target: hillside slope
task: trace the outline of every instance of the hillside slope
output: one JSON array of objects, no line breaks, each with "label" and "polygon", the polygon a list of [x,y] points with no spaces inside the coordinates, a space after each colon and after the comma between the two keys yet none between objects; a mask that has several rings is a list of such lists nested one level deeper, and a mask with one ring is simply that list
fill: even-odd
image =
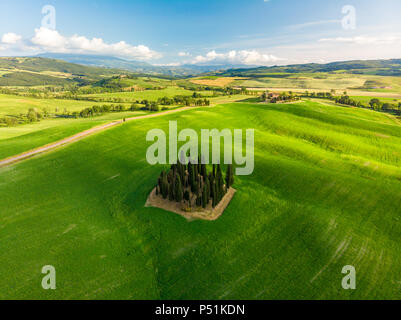
[{"label": "hillside slope", "polygon": [[308,73],[331,72],[339,72],[339,71],[352,74],[365,74],[387,76],[401,76],[401,59],[392,59],[390,60],[364,60],[344,61],[321,64],[314,63],[266,67],[262,67],[243,69],[231,69],[216,73],[216,74],[228,76],[253,76],[251,77],[263,76],[270,73]]},{"label": "hillside slope", "polygon": [[60,60],[41,58],[15,57],[0,57],[0,86],[27,86],[54,85],[66,84],[74,81],[79,82],[86,80],[99,80],[105,77],[122,73],[122,70],[86,66],[70,63]]},{"label": "hillside slope", "polygon": [[188,64],[180,66],[160,66],[141,61],[135,61],[122,59],[117,57],[93,55],[46,53],[45,53],[38,56],[41,57],[62,60],[72,63],[76,63],[88,66],[94,66],[106,68],[114,68],[121,69],[136,73],[145,73],[149,75],[160,75],[177,76],[181,77],[190,76],[212,71],[229,69],[235,66],[229,65],[219,65],[215,66],[211,65],[205,65],[201,66]]},{"label": "hillside slope", "polygon": [[[152,298],[177,299],[399,299],[399,281],[401,277],[399,246],[401,227],[399,209],[401,205],[401,125],[387,115],[365,110],[327,106],[310,102],[289,105],[255,105],[238,103],[183,112],[179,114],[129,123],[81,141],[55,152],[0,170],[0,194],[3,204],[0,214],[0,243],[8,243],[0,252],[0,273],[8,276],[0,278],[0,299],[31,298],[69,299],[116,298],[131,299]],[[239,191],[221,218],[214,222],[197,221],[189,222],[178,216],[155,208],[144,208],[147,195],[154,186],[162,166],[149,166],[146,161],[146,133],[152,128],[160,128],[168,132],[168,120],[178,120],[179,130],[192,127],[198,131],[203,128],[255,129],[255,172],[250,176],[236,177],[235,188]],[[58,277],[57,290],[50,292],[40,289],[41,267],[48,264],[55,265]],[[357,268],[357,290],[346,291],[341,289],[342,269],[347,264]]]}]

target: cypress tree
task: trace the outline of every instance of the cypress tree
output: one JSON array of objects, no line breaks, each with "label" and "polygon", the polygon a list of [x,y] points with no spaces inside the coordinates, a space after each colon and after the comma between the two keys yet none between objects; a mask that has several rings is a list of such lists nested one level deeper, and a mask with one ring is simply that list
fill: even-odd
[{"label": "cypress tree", "polygon": [[191,200],[190,199],[190,195],[187,189],[184,193],[184,199],[187,201]]},{"label": "cypress tree", "polygon": [[216,194],[216,198],[217,202],[220,202],[220,180],[219,171],[217,167],[215,179],[216,191],[215,189]]},{"label": "cypress tree", "polygon": [[178,161],[177,168],[178,173],[180,176],[181,182],[184,182],[184,170],[183,165],[179,162]]},{"label": "cypress tree", "polygon": [[207,203],[209,202],[210,198],[210,182],[208,178],[208,177],[205,178],[204,187],[206,187],[206,195]]},{"label": "cypress tree", "polygon": [[169,186],[166,173],[163,171],[162,185],[162,189],[161,190],[163,198],[166,199],[168,197],[169,189],[168,191],[169,187]]},{"label": "cypress tree", "polygon": [[219,178],[222,177],[222,172],[220,164],[218,164],[217,167],[217,179],[221,179]]},{"label": "cypress tree", "polygon": [[192,167],[190,177],[190,181],[191,191],[194,192],[196,191],[196,181],[195,174],[193,166]]},{"label": "cypress tree", "polygon": [[162,188],[162,180],[163,174],[161,173],[158,179],[158,185],[160,191]]},{"label": "cypress tree", "polygon": [[183,198],[183,191],[180,177],[178,174],[175,181],[175,198],[176,202],[181,202]]},{"label": "cypress tree", "polygon": [[201,196],[198,195],[196,199],[196,206],[199,207],[202,205],[202,200]]},{"label": "cypress tree", "polygon": [[227,168],[226,177],[226,184],[227,190],[233,185],[234,181],[233,169],[232,164],[229,164]]},{"label": "cypress tree", "polygon": [[171,183],[174,179],[174,172],[171,170],[170,170],[167,175],[167,178],[169,179],[167,179],[170,184],[171,184]]},{"label": "cypress tree", "polygon": [[213,175],[211,173],[209,176],[209,186],[210,194],[209,192],[210,198],[213,198],[214,196],[214,192],[213,185],[215,180],[214,179]]},{"label": "cypress tree", "polygon": [[207,207],[208,201],[207,189],[207,185],[205,183],[204,185],[202,195],[202,207],[205,208]]},{"label": "cypress tree", "polygon": [[199,195],[200,190],[200,186],[199,175],[197,176],[196,177],[194,184],[194,193],[197,195]]},{"label": "cypress tree", "polygon": [[202,163],[200,155],[198,155],[198,173],[201,174],[201,169]]},{"label": "cypress tree", "polygon": [[185,171],[184,178],[184,187],[187,188],[188,188],[189,184],[189,175],[187,171]]},{"label": "cypress tree", "polygon": [[201,174],[204,178],[204,180],[207,176],[207,171],[206,166],[205,164],[201,164],[201,171],[200,169]]},{"label": "cypress tree", "polygon": [[198,173],[199,175],[198,164],[195,163],[193,167],[194,171],[195,177],[197,177]]},{"label": "cypress tree", "polygon": [[188,165],[188,171],[189,177],[189,181],[188,181],[190,186],[192,187],[192,179],[193,167],[191,162],[189,162]]},{"label": "cypress tree", "polygon": [[218,197],[217,196],[218,202],[220,202],[224,195],[225,194],[224,189],[224,181],[222,173],[220,164],[218,164],[217,167],[216,187],[216,189]]},{"label": "cypress tree", "polygon": [[213,209],[217,204],[217,200],[216,187],[216,183],[214,182],[212,186],[212,194],[213,194],[212,199],[212,203]]},{"label": "cypress tree", "polygon": [[172,179],[169,183],[168,194],[169,201],[174,201],[175,197],[174,199],[174,186],[175,188],[174,182]]}]

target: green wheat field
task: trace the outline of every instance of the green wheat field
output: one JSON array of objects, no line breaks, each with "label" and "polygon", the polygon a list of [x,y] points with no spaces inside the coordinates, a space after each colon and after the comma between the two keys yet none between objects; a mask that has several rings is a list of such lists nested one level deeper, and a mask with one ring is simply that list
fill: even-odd
[{"label": "green wheat field", "polygon": [[[317,299],[400,299],[401,259],[399,242],[401,237],[401,128],[399,120],[391,115],[363,109],[348,108],[308,101],[290,104],[227,103],[210,108],[199,108],[170,115],[124,123],[53,152],[0,169],[0,299]],[[235,177],[235,187],[238,192],[220,219],[214,222],[200,221],[189,222],[178,215],[154,208],[144,208],[146,198],[155,185],[163,165],[150,166],[146,160],[146,134],[150,129],[159,128],[168,132],[169,120],[177,120],[179,128],[208,129],[255,129],[255,169],[252,175]],[[20,135],[0,140],[2,158],[33,147],[24,145]],[[38,270],[49,264],[57,268],[57,290],[44,291],[39,284],[43,276]],[[357,290],[342,290],[342,267],[351,264],[357,269]],[[67,133],[76,132],[93,125],[77,119]],[[37,145],[50,142],[38,130]],[[46,129],[58,135],[56,126]],[[22,141],[19,149],[15,144],[15,139]]]}]

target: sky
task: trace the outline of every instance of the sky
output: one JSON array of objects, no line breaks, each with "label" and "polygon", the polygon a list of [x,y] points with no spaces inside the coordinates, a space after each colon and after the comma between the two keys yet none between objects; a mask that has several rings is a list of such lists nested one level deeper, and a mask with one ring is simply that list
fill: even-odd
[{"label": "sky", "polygon": [[114,56],[130,60],[143,61],[156,65],[175,65],[192,64],[205,65],[224,64],[247,65],[278,65],[313,62],[320,63],[359,59],[382,59],[401,58],[401,0],[395,0],[245,0],[128,0],[99,1],[69,0],[16,0],[10,1],[0,0],[0,56],[29,56],[47,52]]}]

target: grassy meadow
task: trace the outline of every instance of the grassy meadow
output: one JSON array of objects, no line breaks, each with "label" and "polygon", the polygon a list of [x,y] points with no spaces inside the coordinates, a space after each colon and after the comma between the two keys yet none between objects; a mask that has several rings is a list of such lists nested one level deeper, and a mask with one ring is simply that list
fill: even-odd
[{"label": "grassy meadow", "polygon": [[[0,299],[219,299],[400,299],[401,258],[399,254],[401,189],[401,126],[395,119],[373,111],[324,105],[316,102],[304,102],[293,104],[258,104],[232,103],[209,108],[201,108],[121,125],[60,149],[0,170],[0,197],[3,201],[0,216]],[[214,222],[198,221],[189,222],[177,215],[158,209],[144,207],[147,196],[152,189],[163,166],[150,166],[146,161],[146,133],[152,128],[162,128],[168,133],[168,120],[177,120],[179,129],[192,128],[198,131],[205,128],[255,129],[255,172],[249,176],[236,177],[235,186],[238,192],[220,219]],[[57,273],[57,291],[41,290],[41,267],[49,264],[55,266]],[[354,265],[357,271],[357,290],[346,291],[341,288],[342,268],[346,265]]]},{"label": "grassy meadow", "polygon": [[[351,96],[350,98],[356,101],[358,101],[366,105],[368,105],[371,99],[375,98],[374,97],[364,96]],[[401,102],[401,99],[396,98],[384,97],[378,97],[379,100],[384,103],[399,104],[397,103]]]},{"label": "grassy meadow", "polygon": [[[89,108],[95,105],[100,105],[105,104],[99,102],[85,101],[62,99],[42,99],[13,95],[0,94],[0,117],[9,116],[16,116],[21,114],[26,114],[30,108],[35,108],[42,111],[45,107],[50,113],[54,113],[57,108],[57,113],[63,113],[65,109],[70,112],[78,111],[78,112],[86,108]],[[127,103],[126,106],[130,106]]]},{"label": "grassy meadow", "polygon": [[105,93],[95,94],[81,95],[84,97],[102,99],[108,99],[115,98],[122,99],[123,101],[127,100],[132,101],[140,100],[138,101],[144,100],[155,101],[160,98],[167,97],[171,98],[178,95],[189,96],[193,95],[193,91],[177,87],[169,87],[164,89],[158,90],[149,90],[129,92],[123,92]]},{"label": "grassy meadow", "polygon": [[331,89],[338,90],[357,90],[381,93],[399,93],[401,90],[401,85],[399,81],[399,77],[395,77],[371,75],[366,75],[343,73],[279,73],[262,75],[244,80],[237,80],[230,84],[234,86],[241,86],[253,88],[278,88],[286,89],[319,90],[331,91]]},{"label": "grassy meadow", "polygon": [[172,86],[172,81],[167,79],[162,79],[154,77],[135,77],[134,79],[117,77],[117,78],[110,79],[106,80],[108,86],[113,86],[117,85],[123,88],[138,87],[146,89],[152,89],[156,87],[168,87]]},{"label": "grassy meadow", "polygon": [[148,113],[140,110],[133,112],[128,112],[110,113],[100,116],[92,118],[66,119],[50,119],[42,120],[41,122],[28,124],[7,128],[0,128],[0,159],[2,159],[28,151],[68,137],[91,128],[116,120],[120,120],[124,118],[140,116]]},{"label": "grassy meadow", "polygon": [[[148,111],[128,111],[124,112],[108,113],[91,118],[80,118],[76,119],[66,118],[51,118],[32,123],[10,127],[0,127],[0,160],[62,139],[73,135],[80,132],[111,121],[143,115],[148,113]],[[64,106],[69,111],[78,111],[86,107],[104,104],[99,103],[84,101],[57,99],[42,99],[28,98],[10,95],[0,95],[0,117],[2,111],[8,115],[17,115],[15,112],[23,110],[29,106],[34,106],[40,110],[47,107],[51,112],[53,107],[58,107],[62,112],[61,106]],[[239,101],[249,98],[249,96],[243,95],[235,95],[231,96],[221,96],[210,98],[211,105]],[[173,109],[178,106],[168,106],[168,109]],[[131,105],[125,104],[126,108]]]}]

